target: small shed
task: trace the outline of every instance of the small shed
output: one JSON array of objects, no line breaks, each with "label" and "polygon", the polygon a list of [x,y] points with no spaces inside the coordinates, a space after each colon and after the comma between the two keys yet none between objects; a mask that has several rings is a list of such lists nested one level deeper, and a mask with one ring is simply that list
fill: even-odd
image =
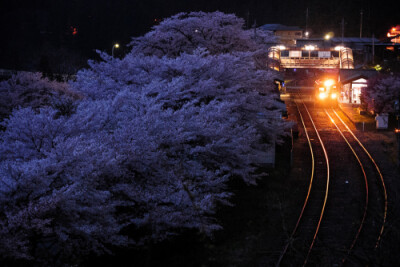
[{"label": "small shed", "polygon": [[361,104],[360,100],[360,96],[362,92],[367,86],[367,80],[375,76],[379,73],[375,70],[351,69],[339,69],[339,78],[338,80],[341,86],[341,93],[339,101],[343,103]]}]

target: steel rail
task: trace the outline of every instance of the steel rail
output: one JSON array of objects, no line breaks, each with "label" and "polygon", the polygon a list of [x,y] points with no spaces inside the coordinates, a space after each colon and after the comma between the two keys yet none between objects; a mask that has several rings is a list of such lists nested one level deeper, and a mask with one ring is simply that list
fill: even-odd
[{"label": "steel rail", "polygon": [[366,173],[363,165],[360,159],[352,146],[344,135],[342,131],[339,127],[335,121],[329,114],[325,108],[325,112],[340,134],[347,144],[350,149],[357,160],[359,164],[363,174],[365,184],[366,196],[364,207],[363,215],[355,236],[348,250],[347,249],[347,254],[345,258],[342,259],[342,265],[346,261],[346,257],[350,254],[356,243],[364,225],[366,218],[368,208],[369,194],[368,181]]},{"label": "steel rail", "polygon": [[[316,240],[321,224],[322,220],[325,210],[328,197],[330,178],[329,160],[328,156],[327,151],[322,140],[314,122],[310,113],[307,107],[302,100],[302,103],[312,124],[312,125],[321,145],[324,155],[326,163],[327,172],[326,177],[326,185],[323,204],[319,217],[318,221],[312,241],[308,249],[307,254],[302,266],[304,267],[307,263]],[[302,208],[301,212],[294,229],[289,239],[289,242],[285,246],[276,265],[278,267],[287,251],[289,245],[298,229],[301,220],[302,220],[305,209],[308,203],[312,187],[312,183],[314,179],[315,171],[315,161],[314,152],[312,148],[311,140],[309,137],[305,123],[299,107],[295,101],[296,106],[298,110],[307,138],[311,153],[312,159],[312,172],[309,186],[306,198]]]},{"label": "steel rail", "polygon": [[303,215],[308,202],[312,187],[313,179],[314,181],[315,163],[314,153],[313,151],[311,141],[302,115],[300,111],[296,101],[294,101],[299,112],[300,117],[308,143],[310,151],[312,163],[311,170],[311,174],[310,181],[306,197],[304,202],[302,208],[301,212],[298,218],[295,226],[290,236],[288,241],[285,246],[275,266],[279,267],[283,258],[286,253],[288,248],[292,241],[295,234],[296,233]]},{"label": "steel rail", "polygon": [[326,206],[327,201],[328,197],[330,179],[330,175],[329,160],[326,148],[315,125],[311,115],[307,107],[303,101],[303,104],[306,110],[311,122],[319,140],[324,153],[327,169],[327,181],[326,185],[325,194],[323,205],[320,215],[317,227],[311,244],[307,253],[306,259],[305,260],[303,264],[303,267],[307,264],[310,254],[317,237],[321,224]]},{"label": "steel rail", "polygon": [[333,110],[335,114],[353,137],[368,156],[371,161],[375,167],[380,177],[380,181],[381,183],[384,196],[384,210],[382,226],[381,226],[378,238],[375,245],[376,250],[379,246],[384,230],[386,222],[387,217],[388,201],[387,192],[383,176],[377,164],[371,155],[361,142],[355,135],[347,125],[340,117],[335,110]]}]

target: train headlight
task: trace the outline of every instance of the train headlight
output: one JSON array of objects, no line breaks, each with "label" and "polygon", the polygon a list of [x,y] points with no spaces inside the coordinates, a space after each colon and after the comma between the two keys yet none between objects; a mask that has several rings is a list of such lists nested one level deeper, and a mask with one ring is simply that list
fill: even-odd
[{"label": "train headlight", "polygon": [[319,99],[321,99],[322,100],[327,98],[327,94],[324,92],[320,92],[319,95]]},{"label": "train headlight", "polygon": [[331,99],[336,99],[337,98],[337,94],[336,93],[332,93],[331,95]]},{"label": "train headlight", "polygon": [[331,86],[336,82],[333,81],[335,80],[329,79],[325,81],[324,84],[326,87],[330,87]]}]

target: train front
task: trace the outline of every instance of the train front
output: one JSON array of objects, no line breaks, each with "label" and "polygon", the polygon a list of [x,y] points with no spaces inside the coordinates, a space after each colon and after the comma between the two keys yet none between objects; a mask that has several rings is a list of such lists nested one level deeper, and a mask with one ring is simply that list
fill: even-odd
[{"label": "train front", "polygon": [[326,79],[320,80],[316,80],[315,83],[315,100],[316,104],[318,104],[322,106],[336,106],[338,102],[338,96],[337,83],[334,79],[328,78]]}]

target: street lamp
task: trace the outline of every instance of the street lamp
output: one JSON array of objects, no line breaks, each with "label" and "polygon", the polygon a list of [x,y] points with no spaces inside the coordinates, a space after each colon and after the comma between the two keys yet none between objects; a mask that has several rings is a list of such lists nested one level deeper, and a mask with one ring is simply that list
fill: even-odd
[{"label": "street lamp", "polygon": [[114,57],[114,48],[119,48],[119,44],[117,43],[115,43],[112,48],[112,57]]}]

